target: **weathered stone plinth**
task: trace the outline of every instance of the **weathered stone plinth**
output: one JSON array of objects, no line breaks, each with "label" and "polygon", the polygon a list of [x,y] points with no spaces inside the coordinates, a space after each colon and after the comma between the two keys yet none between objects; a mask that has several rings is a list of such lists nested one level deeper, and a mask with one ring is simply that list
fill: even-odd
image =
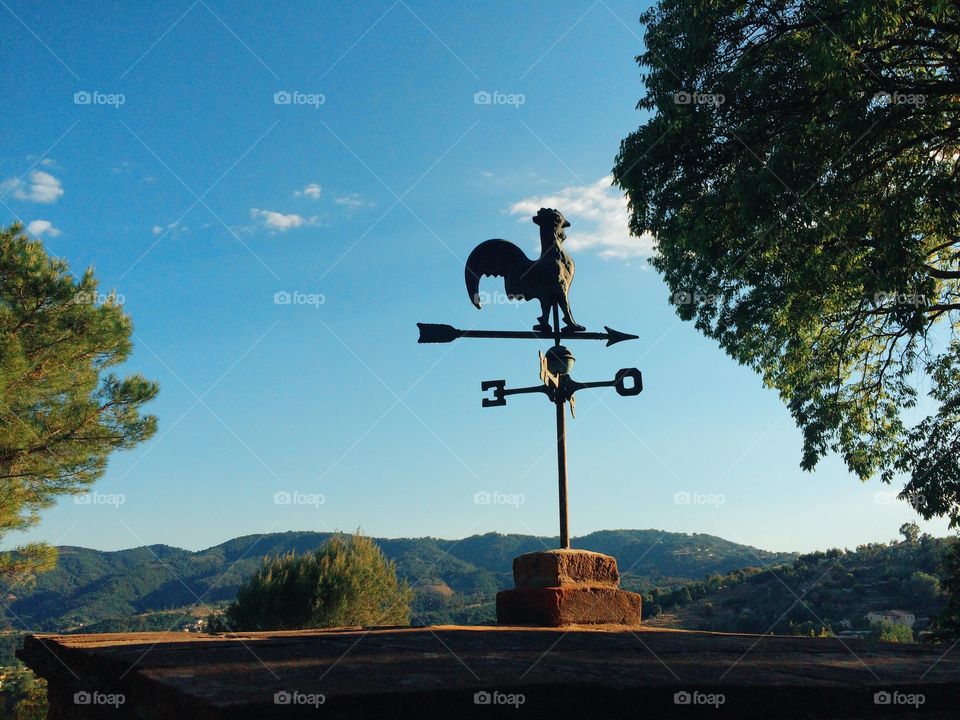
[{"label": "weathered stone plinth", "polygon": [[620,578],[615,558],[595,552],[566,549],[523,554],[513,560],[513,571],[516,588],[497,593],[497,622],[506,625],[528,625],[554,627],[577,624],[608,624],[639,626],[641,621],[641,595],[619,589]]}]

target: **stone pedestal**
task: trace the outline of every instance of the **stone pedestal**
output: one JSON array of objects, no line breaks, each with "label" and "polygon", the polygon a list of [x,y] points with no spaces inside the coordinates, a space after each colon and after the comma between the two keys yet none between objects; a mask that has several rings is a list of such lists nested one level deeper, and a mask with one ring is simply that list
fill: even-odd
[{"label": "stone pedestal", "polygon": [[613,624],[639,627],[641,619],[641,595],[619,589],[620,578],[615,558],[585,550],[559,549],[525,554],[513,559],[515,589],[499,592],[496,599],[498,624],[510,625],[559,626],[571,624]]}]

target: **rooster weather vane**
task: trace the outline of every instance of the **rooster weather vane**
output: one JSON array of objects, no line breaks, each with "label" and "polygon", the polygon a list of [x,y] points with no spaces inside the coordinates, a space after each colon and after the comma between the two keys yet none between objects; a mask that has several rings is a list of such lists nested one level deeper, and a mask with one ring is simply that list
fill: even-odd
[{"label": "rooster weather vane", "polygon": [[566,434],[564,405],[569,403],[572,416],[575,410],[574,392],[587,388],[614,387],[621,396],[633,396],[642,392],[642,376],[637,368],[620,369],[613,380],[581,383],[570,378],[575,356],[560,342],[564,340],[606,340],[607,346],[639,337],[604,327],[605,332],[589,332],[574,320],[568,296],[574,273],[574,261],[561,245],[566,239],[565,229],[571,225],[557,209],[541,208],[532,219],[539,227],[541,250],[540,257],[532,261],[513,243],[500,239],[492,239],[479,244],[471,253],[466,262],[465,279],[468,296],[476,308],[481,309],[480,279],[484,276],[503,276],[507,298],[515,300],[539,300],[541,315],[531,331],[505,331],[461,330],[445,324],[418,323],[420,343],[447,343],[462,337],[552,340],[554,345],[540,355],[540,386],[507,389],[505,380],[482,381],[480,389],[493,395],[482,399],[482,407],[504,406],[509,395],[542,393],[555,405],[561,548],[570,548],[567,503]]}]

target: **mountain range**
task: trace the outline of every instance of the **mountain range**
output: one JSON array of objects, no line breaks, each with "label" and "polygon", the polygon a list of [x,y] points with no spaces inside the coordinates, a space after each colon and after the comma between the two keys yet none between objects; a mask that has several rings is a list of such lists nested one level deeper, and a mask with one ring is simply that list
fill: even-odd
[{"label": "mountain range", "polygon": [[[1,588],[6,599],[0,622],[6,630],[54,631],[152,629],[177,626],[176,613],[195,618],[232,600],[241,584],[252,574],[263,558],[293,551],[300,553],[312,551],[330,537],[329,533],[295,531],[239,537],[202,551],[191,551],[160,544],[118,551],[104,551],[72,546],[60,546],[56,568],[38,576],[29,587]],[[387,557],[396,562],[398,574],[409,581],[417,593],[413,608],[414,622],[461,621],[481,622],[493,619],[493,597],[497,590],[512,587],[512,560],[516,555],[557,546],[556,538],[491,533],[454,540],[431,538],[375,539]],[[765,551],[705,534],[670,533],[657,530],[614,530],[597,532],[575,539],[573,546],[616,556],[625,588],[643,592],[655,586],[670,587],[744,567],[760,567],[794,561],[796,554]]]}]

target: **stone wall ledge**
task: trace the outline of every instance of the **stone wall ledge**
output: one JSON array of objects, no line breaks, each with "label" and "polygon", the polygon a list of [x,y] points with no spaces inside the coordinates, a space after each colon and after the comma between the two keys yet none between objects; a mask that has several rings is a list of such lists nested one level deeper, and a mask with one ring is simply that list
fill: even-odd
[{"label": "stone wall ledge", "polygon": [[895,645],[866,641],[677,631],[664,629],[566,626],[554,629],[493,626],[438,626],[427,628],[348,629],[209,635],[176,632],[27,636],[19,657],[50,684],[51,720],[74,720],[136,718],[142,720],[407,717],[428,718],[550,717],[607,718],[862,718],[867,717],[960,718],[960,645]]}]

